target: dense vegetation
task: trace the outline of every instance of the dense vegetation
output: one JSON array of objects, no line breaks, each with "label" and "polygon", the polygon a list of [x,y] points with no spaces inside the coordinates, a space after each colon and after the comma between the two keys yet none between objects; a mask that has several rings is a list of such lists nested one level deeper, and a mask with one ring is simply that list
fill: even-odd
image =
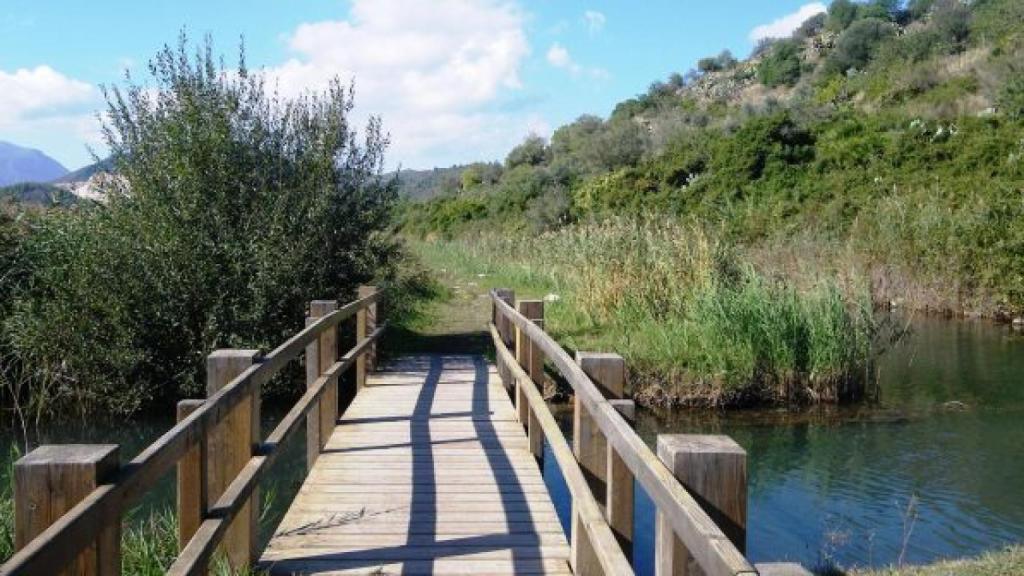
[{"label": "dense vegetation", "polygon": [[[130,413],[164,400],[202,391],[204,356],[216,347],[272,348],[300,327],[305,305],[312,298],[350,298],[360,282],[394,280],[402,252],[388,231],[396,195],[392,180],[380,176],[387,139],[374,119],[358,137],[349,120],[354,92],[336,83],[328,91],[288,101],[278,99],[242,64],[230,72],[217,65],[208,42],[192,56],[183,37],[179,46],[162,50],[150,64],[152,90],[135,83],[108,89],[105,134],[118,177],[109,180],[105,203],[82,203],[70,209],[12,211],[10,206],[0,222],[0,345],[3,401],[36,414],[61,411]],[[287,389],[291,381],[283,378],[269,389]]]},{"label": "dense vegetation", "polygon": [[[864,3],[836,0],[827,13],[806,21],[790,38],[761,43],[747,61],[735,61],[727,52],[701,61],[698,69],[652,84],[646,93],[619,104],[607,119],[587,115],[555,131],[549,141],[532,136],[510,152],[494,182],[469,177],[429,202],[406,205],[404,229],[413,236],[462,248],[487,246],[477,237],[500,234],[524,243],[529,236],[551,231],[578,236],[577,250],[591,251],[585,230],[595,222],[626,218],[644,235],[652,222],[667,218],[681,223],[680,235],[693,222],[724,246],[747,275],[701,305],[719,311],[729,306],[735,291],[752,286],[783,286],[758,292],[768,314],[782,313],[788,297],[809,310],[821,296],[820,285],[837,288],[851,333],[833,335],[837,348],[873,331],[855,320],[866,293],[877,304],[1008,318],[1024,314],[1024,201],[1024,84],[1019,63],[1024,55],[1024,4],[1010,0],[915,0],[907,4],[883,0]],[[703,360],[703,344],[688,335],[659,340],[667,350],[651,354],[677,358],[673,370],[662,369],[663,384]],[[702,309],[688,305],[636,324],[662,333],[670,326],[697,322]],[[807,367],[773,366],[755,354],[756,373],[807,383]],[[694,381],[703,384],[709,374],[726,374],[751,356],[740,345]],[[658,346],[615,343],[640,361]],[[635,270],[618,270],[617,275],[646,275],[660,268],[641,258]],[[865,363],[834,363],[830,368],[851,378]],[[803,353],[799,343],[789,340],[787,353],[796,358]],[[586,304],[578,297],[562,304],[582,309]],[[677,267],[686,257],[664,260]]]}]

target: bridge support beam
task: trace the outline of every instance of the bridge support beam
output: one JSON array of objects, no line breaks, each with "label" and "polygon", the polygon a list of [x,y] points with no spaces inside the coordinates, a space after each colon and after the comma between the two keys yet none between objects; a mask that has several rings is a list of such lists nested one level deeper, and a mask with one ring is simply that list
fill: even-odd
[{"label": "bridge support beam", "polygon": [[[260,442],[260,397],[258,389],[238,404],[207,436],[207,471],[208,477],[207,496],[209,502],[216,502],[252,457],[254,448]],[[220,547],[232,569],[237,570],[247,569],[257,557],[258,538],[259,496],[255,488],[249,500],[243,505],[227,530]],[[212,395],[224,387],[258,360],[261,352],[254,350],[221,349],[215,351],[207,357],[207,393]]]},{"label": "bridge support beam", "polygon": [[[199,528],[208,509],[207,486],[208,479],[207,464],[207,443],[205,433],[200,440],[199,445],[192,448],[178,461],[176,471],[176,491],[179,551],[184,549]],[[176,422],[181,422],[206,402],[200,399],[185,399],[177,403]]]},{"label": "bridge support beam", "polygon": [[[117,445],[43,445],[16,461],[14,468],[15,550],[20,550],[100,485],[114,480],[119,468],[119,449]],[[61,574],[80,576],[104,576],[120,574],[121,518],[109,518],[109,523]]]},{"label": "bridge support beam", "polygon": [[[593,491],[600,501],[606,493],[607,473],[607,442],[603,433],[588,411],[578,394],[574,399],[573,437],[573,451],[591,485]],[[607,399],[621,399],[624,392],[626,376],[624,359],[617,354],[609,353],[577,352],[576,361],[584,372],[596,385]]]},{"label": "bridge support beam", "polygon": [[[745,450],[728,436],[714,435],[659,435],[657,439],[657,456],[698,502],[709,516],[742,554],[745,550],[747,510],[747,466]],[[667,518],[659,510],[656,521],[655,548],[655,572],[657,576],[703,575],[702,571],[674,533]]]},{"label": "bridge support beam", "polygon": [[[337,380],[329,384],[317,404],[308,412],[306,420],[307,442],[307,469],[311,470],[332,431],[337,418],[338,402]],[[336,327],[325,331],[306,347],[305,356],[306,386],[311,389],[323,373],[337,358],[337,331]],[[309,306],[309,313],[306,320],[307,326],[338,309],[338,303],[334,300],[313,300]]]},{"label": "bridge support beam", "polygon": [[[606,500],[605,504],[608,522],[627,557],[632,557],[634,518],[634,476],[612,445],[608,443],[607,448],[607,469]],[[633,400],[623,399],[609,401],[624,419],[632,425],[635,421],[635,404]]]},{"label": "bridge support beam", "polygon": [[[375,303],[357,312],[356,323],[356,344],[360,342],[375,330],[377,325],[377,304]],[[356,382],[357,392],[363,389],[366,384],[367,373],[374,371],[376,364],[376,344],[373,344],[365,353],[356,359]],[[374,295],[378,290],[376,286],[363,285],[358,288],[358,298],[361,299]]]},{"label": "bridge support beam", "polygon": [[[543,392],[544,359],[543,352],[517,326],[514,330],[515,342],[515,353],[517,361],[537,387],[538,391]],[[540,458],[543,454],[543,435],[530,407],[524,387],[526,384],[517,380],[515,384],[515,408],[519,420],[527,429],[531,451],[535,458]],[[544,325],[544,302],[540,300],[518,300],[516,308],[521,314],[543,329]]]}]

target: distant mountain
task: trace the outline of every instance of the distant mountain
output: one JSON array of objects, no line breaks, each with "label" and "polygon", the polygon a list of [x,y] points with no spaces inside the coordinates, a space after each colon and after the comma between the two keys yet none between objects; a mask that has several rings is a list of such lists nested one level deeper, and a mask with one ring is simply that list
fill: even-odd
[{"label": "distant mountain", "polygon": [[113,172],[113,159],[109,157],[67,173],[51,181],[55,184],[64,183],[75,183],[87,181],[96,174],[102,172]]},{"label": "distant mountain", "polygon": [[22,147],[6,142],[0,141],[0,186],[26,182],[45,182],[53,180],[67,174],[68,170],[58,162],[40,151]]}]

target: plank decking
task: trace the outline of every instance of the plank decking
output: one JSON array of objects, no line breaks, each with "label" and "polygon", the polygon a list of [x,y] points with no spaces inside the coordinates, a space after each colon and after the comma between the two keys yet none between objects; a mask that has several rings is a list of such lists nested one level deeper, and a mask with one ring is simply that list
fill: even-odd
[{"label": "plank decking", "polygon": [[569,547],[522,427],[494,367],[478,356],[418,356],[399,359],[368,378],[368,383],[345,412],[262,557],[259,567],[273,574],[448,574],[452,575],[569,574]]}]

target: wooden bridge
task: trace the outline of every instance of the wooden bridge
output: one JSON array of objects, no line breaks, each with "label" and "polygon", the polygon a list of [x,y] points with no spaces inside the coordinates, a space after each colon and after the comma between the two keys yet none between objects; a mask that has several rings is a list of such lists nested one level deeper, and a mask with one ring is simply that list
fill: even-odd
[{"label": "wooden bridge", "polygon": [[[516,301],[511,290],[493,290],[490,329],[496,362],[457,350],[445,354],[399,357],[376,367],[376,347],[385,327],[376,325],[382,292],[363,286],[356,301],[341,307],[334,301],[312,301],[304,329],[266,355],[254,350],[218,350],[208,357],[208,398],[179,402],[177,425],[123,466],[116,445],[41,446],[15,463],[16,553],[0,569],[0,575],[117,574],[121,572],[120,530],[125,511],[175,469],[180,552],[167,574],[203,574],[216,568],[234,573],[460,575],[537,574],[633,575],[634,488],[643,489],[657,507],[655,563],[657,575],[808,574],[796,564],[752,565],[743,555],[746,538],[746,454],[734,441],[722,436],[660,435],[655,454],[632,429],[633,403],[625,398],[626,366],[616,354],[577,353],[574,359],[543,331],[543,301]],[[258,541],[259,484],[286,442],[305,422],[308,475],[266,547]],[[305,366],[307,390],[265,440],[260,435],[260,388],[289,363],[302,358]],[[575,394],[572,445],[563,436],[540,391],[548,371],[571,386]],[[538,462],[552,457],[572,497],[568,522],[560,521]],[[339,357],[340,325],[355,315],[355,346]],[[354,367],[353,390],[338,390],[341,377]]]}]

